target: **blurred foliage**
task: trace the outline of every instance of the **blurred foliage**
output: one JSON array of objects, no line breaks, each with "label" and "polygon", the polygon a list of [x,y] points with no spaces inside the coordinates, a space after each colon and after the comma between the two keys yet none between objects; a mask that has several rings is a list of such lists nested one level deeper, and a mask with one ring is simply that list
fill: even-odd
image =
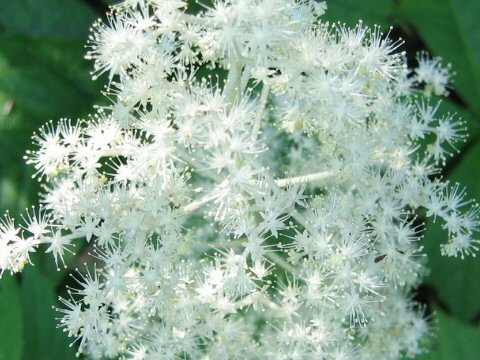
[{"label": "blurred foliage", "polygon": [[[457,318],[467,322],[478,322],[480,306],[480,259],[472,257],[467,257],[463,260],[441,256],[438,244],[447,242],[447,235],[440,221],[434,223],[430,218],[426,225],[424,246],[429,259],[430,276],[426,279],[428,283],[436,292],[438,298]],[[448,179],[453,183],[459,182],[466,187],[468,191],[466,195],[480,199],[480,170],[478,166],[480,157],[480,142],[476,141],[461,158],[457,159],[456,164],[448,175]],[[480,360],[480,351],[478,356]]]},{"label": "blurred foliage", "polygon": [[2,339],[0,347],[0,360],[18,360],[22,359],[23,345],[22,322],[22,310],[20,302],[20,287],[16,279],[11,276],[6,274],[2,279],[0,283],[0,339]]},{"label": "blurred foliage", "polygon": [[[31,148],[30,137],[32,132],[48,120],[68,117],[73,119],[82,118],[93,111],[93,104],[104,102],[100,94],[102,82],[92,82],[89,75],[90,65],[83,60],[84,48],[90,25],[98,17],[104,16],[107,6],[117,1],[109,0],[0,0],[0,152],[0,213],[9,209],[16,218],[23,208],[38,201],[39,184],[30,178],[34,170],[25,166],[22,158],[26,149]],[[480,0],[329,0],[327,16],[329,21],[355,25],[360,18],[367,25],[378,25],[392,37],[403,37],[409,59],[413,59],[416,52],[424,49],[450,63],[455,72],[454,89],[449,99],[442,104],[442,111],[457,114],[467,122],[471,135],[461,154],[450,160],[444,176],[454,182],[461,182],[467,186],[469,196],[480,200],[480,29],[477,24],[480,11]],[[432,271],[418,291],[417,298],[427,305],[427,310],[438,309],[433,326],[438,333],[430,341],[431,352],[419,358],[425,360],[480,360],[480,261],[474,258],[462,260],[440,257],[439,245],[446,240],[440,223],[434,224],[428,221],[424,244]],[[34,256],[35,266],[27,267],[22,275],[15,277],[5,274],[0,284],[0,360],[34,359],[67,360],[75,358],[75,350],[67,345],[72,341],[56,325],[54,306],[58,305],[55,298],[64,286],[65,274],[56,272],[53,260],[48,257]]]},{"label": "blurred foliage", "polygon": [[456,73],[455,80],[455,88],[461,98],[476,114],[480,116],[480,33],[478,25],[478,17],[480,5],[478,0],[402,0],[399,7],[399,14],[405,22],[409,22],[419,34],[433,54],[441,55],[445,62],[451,62]]},{"label": "blurred foliage", "polygon": [[[0,152],[0,213],[8,208],[15,217],[27,206],[38,202],[39,183],[31,179],[33,169],[24,165],[23,156],[31,146],[31,134],[45,122],[65,117],[75,119],[84,117],[93,110],[93,104],[103,101],[100,92],[102,85],[91,81],[89,73],[92,65],[83,60],[84,48],[91,23],[104,12],[101,4],[96,8],[82,0],[0,0]],[[75,348],[68,345],[72,342],[57,326],[58,313],[51,307],[57,305],[57,289],[63,289],[64,272],[56,272],[52,258],[41,256],[34,256],[34,266],[27,267],[21,275],[14,278],[6,274],[0,283],[0,360],[42,359],[47,360],[64,360],[75,359]]]},{"label": "blurred foliage", "polygon": [[436,318],[434,328],[436,333],[431,340],[431,344],[429,352],[418,357],[417,360],[461,360],[465,359],[478,360],[480,357],[480,328],[465,324],[446,314],[442,311],[435,311]]}]

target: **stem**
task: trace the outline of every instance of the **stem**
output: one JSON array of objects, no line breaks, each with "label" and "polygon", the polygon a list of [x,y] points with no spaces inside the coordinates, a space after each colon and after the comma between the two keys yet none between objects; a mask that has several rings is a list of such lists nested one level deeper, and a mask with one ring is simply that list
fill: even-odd
[{"label": "stem", "polygon": [[[308,222],[303,216],[303,215],[296,211],[292,212],[292,217],[301,225],[308,231],[312,234],[316,233],[315,229],[312,228]],[[273,190],[278,191],[283,191],[272,178],[267,178],[268,183],[269,183]]]},{"label": "stem", "polygon": [[231,106],[240,95],[241,79],[243,64],[240,58],[239,51],[234,43],[233,60],[229,64],[229,71],[226,83],[223,91],[223,95],[227,103]]},{"label": "stem", "polygon": [[[212,191],[200,199],[198,200],[193,201],[185,206],[184,209],[185,212],[188,213],[194,212],[204,205],[217,198],[218,197],[218,193],[215,187]],[[218,185],[218,186],[222,186],[223,182]],[[225,179],[224,182],[226,181]]]},{"label": "stem", "polygon": [[239,247],[242,246],[246,239],[245,238],[241,238],[235,240],[215,242],[211,243],[198,243],[193,245],[194,250],[199,251],[206,251],[214,249],[229,248]]},{"label": "stem", "polygon": [[249,78],[250,80],[251,71],[253,67],[252,65],[246,65],[243,71],[241,78],[240,84],[242,93],[244,92],[248,84]]},{"label": "stem", "polygon": [[190,166],[201,174],[217,182],[221,182],[223,179],[217,174],[215,172],[208,169],[199,169],[198,166],[198,161],[192,157],[194,156],[190,154],[186,151],[180,148],[180,146],[176,148],[176,152],[180,155],[179,158],[189,164]]},{"label": "stem", "polygon": [[278,137],[284,132],[278,129],[275,129],[270,135],[266,136],[263,140],[264,143],[268,145],[272,141]]},{"label": "stem", "polygon": [[[248,240],[244,237],[235,240],[225,241],[214,243],[200,243],[193,245],[196,251],[206,251],[214,249],[239,247],[245,244],[245,242]],[[286,271],[290,273],[295,273],[295,268],[279,255],[273,251],[268,251],[265,256],[270,260],[273,264],[282,268]]]},{"label": "stem", "polygon": [[198,200],[193,201],[187,205],[183,209],[185,213],[190,213],[195,211],[212,200],[217,196],[213,192]]},{"label": "stem", "polygon": [[[336,173],[332,171],[326,171],[307,175],[302,175],[297,177],[285,178],[276,180],[272,182],[278,187],[278,190],[282,191],[279,189],[287,186],[301,184],[309,182],[324,180],[334,177]],[[204,205],[215,199],[218,195],[215,189],[208,194],[198,200],[193,201],[184,207],[184,211],[187,213],[193,212],[197,210]],[[217,176],[214,180],[219,180]]]},{"label": "stem", "polygon": [[[262,295],[258,298],[257,299],[260,303],[269,308],[275,311],[281,310],[280,306],[275,303],[272,301],[262,293]],[[239,308],[250,305],[250,300],[248,296],[238,301],[236,304]]]},{"label": "stem", "polygon": [[[324,172],[320,172],[312,174],[299,176],[297,177],[274,180],[269,181],[270,185],[277,191],[284,191],[280,188],[287,186],[315,181],[325,180],[335,176],[335,172],[329,171]],[[187,213],[193,212],[197,210],[208,203],[213,200],[218,196],[215,189],[202,198],[198,200],[196,200],[185,206],[184,211]],[[295,211],[292,216],[295,220],[311,233],[314,234],[315,230],[313,229],[305,218],[299,212]],[[284,260],[277,255],[273,256]],[[283,267],[287,270],[287,268],[279,264],[279,265]],[[290,264],[286,263],[288,266]]]},{"label": "stem", "polygon": [[[275,311],[277,311],[281,309],[278,305],[266,297],[265,294],[261,293],[261,295],[257,300],[263,305]],[[251,305],[251,301],[249,296],[247,296],[235,302],[235,308],[239,308],[240,309],[246,306],[247,306]]]},{"label": "stem", "polygon": [[255,117],[254,123],[252,131],[254,143],[256,142],[259,134],[261,123],[261,122],[267,101],[268,96],[270,89],[269,85],[263,84],[262,92],[261,93],[259,103],[259,107]]},{"label": "stem", "polygon": [[295,268],[279,255],[272,251],[270,251],[266,253],[266,257],[276,265],[280,266],[282,268],[288,272],[292,273],[293,275],[295,272]]},{"label": "stem", "polygon": [[336,172],[332,171],[325,171],[311,174],[294,177],[275,180],[276,185],[282,188],[291,185],[301,184],[305,183],[318,181],[330,179],[336,175]]}]

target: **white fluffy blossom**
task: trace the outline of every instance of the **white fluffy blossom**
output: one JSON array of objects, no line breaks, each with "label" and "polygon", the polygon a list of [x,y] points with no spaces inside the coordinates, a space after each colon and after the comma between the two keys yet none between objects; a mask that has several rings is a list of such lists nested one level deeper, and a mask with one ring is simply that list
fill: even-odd
[{"label": "white fluffy blossom", "polygon": [[327,5],[311,0],[219,0],[194,12],[182,0],[129,0],[112,8],[107,21],[95,22],[86,57],[94,61],[94,77],[108,73],[107,95],[111,103],[89,119],[76,122],[63,118],[57,126],[49,122],[32,138],[37,147],[25,157],[37,170],[36,176],[45,183],[41,209],[28,211],[19,227],[8,214],[0,221],[0,266],[2,271],[19,272],[40,245],[61,265],[66,254],[85,241],[95,266],[72,275],[78,284],[62,300],[60,326],[75,340],[79,351],[94,358],[159,359],[308,359],[391,360],[420,353],[428,325],[421,307],[410,298],[425,272],[421,243],[422,215],[440,221],[450,240],[441,246],[444,255],[463,257],[477,252],[480,208],[466,197],[463,187],[439,179],[441,167],[465,137],[465,124],[451,115],[438,116],[438,105],[429,95],[445,95],[450,74],[438,59],[419,54],[417,69],[408,70],[398,42],[392,41],[377,28],[369,28],[360,23],[353,29],[321,21]]}]

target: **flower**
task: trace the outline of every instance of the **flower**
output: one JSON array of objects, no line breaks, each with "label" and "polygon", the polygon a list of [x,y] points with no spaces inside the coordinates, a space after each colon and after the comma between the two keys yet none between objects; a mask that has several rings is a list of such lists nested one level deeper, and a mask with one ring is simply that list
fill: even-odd
[{"label": "flower", "polygon": [[450,73],[439,60],[420,53],[417,69],[407,70],[404,54],[396,52],[401,43],[360,23],[353,29],[322,22],[326,4],[308,0],[219,0],[193,14],[184,2],[176,0],[130,0],[113,7],[106,22],[95,23],[86,57],[94,61],[94,78],[108,72],[107,95],[112,102],[89,119],[76,122],[64,119],[56,127],[50,122],[33,137],[37,150],[27,153],[27,161],[36,167],[38,180],[47,182],[38,213],[28,213],[21,228],[7,215],[0,222],[0,266],[3,271],[19,272],[42,243],[58,263],[77,240],[93,243],[95,267],[76,276],[78,284],[62,302],[60,326],[79,343],[78,351],[94,358],[165,359],[393,359],[417,355],[429,326],[422,309],[409,295],[425,272],[417,210],[441,222],[450,239],[440,247],[446,256],[474,255],[478,249],[479,207],[465,196],[465,190],[435,176],[465,137],[465,124],[453,115],[440,116],[431,95],[446,96]]}]

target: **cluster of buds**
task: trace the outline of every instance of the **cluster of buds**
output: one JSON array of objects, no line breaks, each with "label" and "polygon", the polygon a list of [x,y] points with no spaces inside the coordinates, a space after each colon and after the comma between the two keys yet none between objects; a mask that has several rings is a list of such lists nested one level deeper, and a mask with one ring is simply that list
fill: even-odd
[{"label": "cluster of buds", "polygon": [[450,72],[439,60],[420,53],[417,69],[409,69],[399,41],[392,41],[376,27],[331,25],[320,20],[327,6],[313,0],[224,0],[190,9],[183,0],[130,0],[113,7],[107,21],[95,22],[86,57],[94,61],[93,77],[109,74],[105,94],[111,102],[86,121],[61,120],[57,126],[48,123],[32,137],[37,148],[25,156],[45,185],[40,209],[27,211],[20,226],[7,214],[0,222],[0,266],[3,271],[18,272],[30,261],[29,254],[41,246],[53,255],[58,267],[77,242],[87,241],[95,266],[74,276],[79,285],[62,300],[60,325],[75,341],[79,351],[93,358],[160,359],[305,359],[346,360],[393,359],[420,354],[429,327],[422,308],[410,297],[425,271],[420,240],[423,227],[419,214],[439,220],[450,237],[441,247],[444,255],[464,257],[475,252],[478,242],[474,238],[479,228],[479,207],[465,197],[464,188],[441,180],[438,174],[459,141],[465,140],[465,124],[451,115],[439,116],[435,97],[446,96]]}]

